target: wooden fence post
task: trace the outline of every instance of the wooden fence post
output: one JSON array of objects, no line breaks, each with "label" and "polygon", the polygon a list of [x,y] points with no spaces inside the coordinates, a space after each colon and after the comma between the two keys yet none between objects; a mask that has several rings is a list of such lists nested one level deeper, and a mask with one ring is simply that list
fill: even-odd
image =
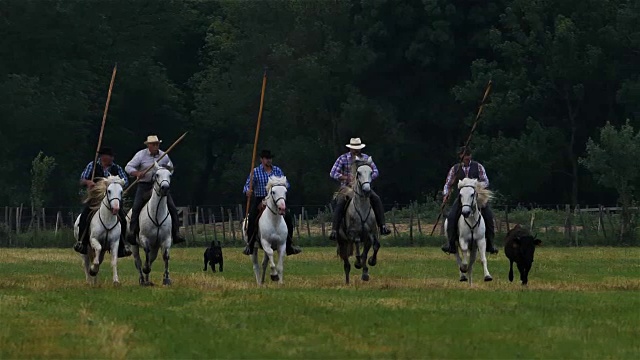
[{"label": "wooden fence post", "polygon": [[224,209],[221,205],[220,209],[221,213],[222,235],[223,239],[226,243],[226,235],[225,224],[225,220],[224,215],[225,217]]},{"label": "wooden fence post", "polygon": [[210,222],[213,226],[213,231],[214,239],[217,243],[217,229],[215,215],[212,209],[208,209]]},{"label": "wooden fence post", "polygon": [[311,237],[310,228],[308,213],[305,209],[304,214],[304,215],[306,223],[307,231],[309,239]]},{"label": "wooden fence post", "polygon": [[202,214],[201,218],[202,218],[203,233],[205,238],[205,243],[208,243],[208,240],[206,228],[206,221],[207,223],[205,216],[205,212],[203,208],[199,210],[201,210]]},{"label": "wooden fence post", "polygon": [[417,199],[414,203],[415,205],[416,217],[418,228],[419,234],[422,235],[421,223],[419,213],[419,209]]},{"label": "wooden fence post", "polygon": [[235,242],[236,240],[235,228],[234,227],[232,214],[231,209],[227,209],[227,211],[229,218],[229,226],[233,241]]},{"label": "wooden fence post", "polygon": [[55,233],[53,233],[57,236],[58,229],[59,227],[59,223],[61,219],[61,211],[58,211],[56,214],[55,231]]},{"label": "wooden fence post", "polygon": [[322,237],[324,239],[326,239],[325,224],[324,210],[319,210],[318,212],[318,216],[317,218],[319,219],[321,227]]},{"label": "wooden fence post", "polygon": [[410,212],[409,227],[409,231],[410,243],[413,247],[415,244],[414,245],[413,231],[413,227],[414,211],[413,206],[410,204],[409,208]]},{"label": "wooden fence post", "polygon": [[507,204],[505,207],[505,221],[507,234],[510,230],[510,227],[508,215],[509,213],[509,208]]},{"label": "wooden fence post", "polygon": [[566,216],[564,227],[564,233],[565,239],[569,240],[571,244],[572,241],[573,243],[572,230],[571,211],[570,206],[569,204],[565,204],[565,208]]},{"label": "wooden fence post", "polygon": [[392,212],[391,216],[392,224],[393,229],[394,239],[397,238],[398,234],[398,232],[396,226],[395,214],[396,206],[392,207]]}]

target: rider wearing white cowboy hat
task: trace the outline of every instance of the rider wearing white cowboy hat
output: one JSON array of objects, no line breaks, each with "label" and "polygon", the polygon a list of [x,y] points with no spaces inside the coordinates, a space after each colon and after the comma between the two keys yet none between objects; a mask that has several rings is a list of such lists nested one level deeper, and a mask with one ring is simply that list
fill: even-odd
[{"label": "rider wearing white cowboy hat", "polygon": [[[338,157],[329,173],[331,178],[340,182],[341,187],[347,186],[351,180],[351,165],[357,157],[367,161],[369,155],[360,152],[366,145],[362,143],[361,138],[351,138],[350,143],[345,146],[351,150]],[[387,228],[385,224],[383,204],[379,196],[371,189],[370,201],[380,230],[381,235],[387,235],[391,233]],[[335,240],[337,236],[337,230],[344,215],[345,207],[347,199],[344,197],[339,197],[333,214],[332,229],[330,235],[330,239]],[[375,163],[371,162],[371,166],[373,170],[372,175],[372,181],[378,177],[379,173]]]},{"label": "rider wearing white cowboy hat", "polygon": [[[173,173],[173,165],[168,155],[158,160],[164,153],[159,147],[162,141],[155,135],[149,135],[144,143],[148,147],[137,152],[131,160],[126,164],[125,170],[129,175],[140,179],[137,186],[132,211],[130,222],[130,231],[127,238],[130,244],[136,244],[136,240],[139,230],[139,214],[145,203],[149,200],[153,186],[152,177],[155,172],[153,168],[143,175],[144,171],[157,161],[159,166],[162,166],[168,169]],[[179,232],[180,224],[177,209],[172,198],[171,193],[167,194],[167,203],[172,223],[172,236],[174,245],[185,241]]]},{"label": "rider wearing white cowboy hat", "polygon": [[[471,160],[471,149],[467,146],[462,146],[459,150],[458,154],[462,159],[462,165],[459,163],[453,165],[448,173],[443,190],[444,201],[446,202],[450,196],[453,185],[466,177],[477,179],[488,187],[489,181],[485,168],[480,163]],[[455,244],[457,233],[457,227],[456,225],[461,213],[461,207],[458,193],[447,216],[448,225],[447,230],[448,242],[442,246],[442,250],[446,253],[456,253],[457,251]],[[497,254],[498,250],[493,245],[493,239],[495,235],[493,218],[493,214],[488,204],[480,209],[481,215],[485,220],[486,232],[487,250],[486,251],[493,254]]]}]

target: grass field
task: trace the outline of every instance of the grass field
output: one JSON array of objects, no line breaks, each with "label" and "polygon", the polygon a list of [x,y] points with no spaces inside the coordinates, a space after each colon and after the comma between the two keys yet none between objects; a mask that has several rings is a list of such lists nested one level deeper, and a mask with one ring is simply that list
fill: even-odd
[{"label": "grass field", "polygon": [[[351,286],[343,286],[343,270],[333,248],[305,248],[303,253],[286,259],[283,287],[271,282],[259,289],[255,284],[249,257],[241,255],[239,248],[224,249],[225,268],[223,273],[203,273],[202,268],[202,249],[176,249],[172,254],[172,287],[139,288],[132,258],[121,259],[119,272],[122,285],[116,289],[111,283],[111,268],[107,259],[102,267],[97,288],[85,284],[79,257],[70,249],[0,249],[0,358],[253,358],[350,358],[467,358],[568,358],[611,359],[635,358],[640,352],[640,248],[539,248],[527,288],[507,280],[508,264],[503,254],[490,257],[489,268],[494,278],[494,282],[460,283],[453,259],[434,247],[414,248],[381,248],[378,266],[371,268],[371,282],[361,283],[357,269]],[[151,280],[161,284],[161,263],[155,263]],[[481,280],[481,268],[476,268],[476,279]]]}]

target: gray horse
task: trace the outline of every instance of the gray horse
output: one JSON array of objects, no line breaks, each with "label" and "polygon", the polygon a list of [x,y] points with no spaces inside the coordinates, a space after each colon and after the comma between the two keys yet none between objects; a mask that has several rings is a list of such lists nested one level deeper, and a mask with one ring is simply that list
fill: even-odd
[{"label": "gray horse", "polygon": [[[351,167],[351,183],[349,187],[345,187],[337,196],[345,196],[349,198],[344,219],[337,233],[337,253],[343,259],[346,284],[349,284],[349,275],[351,268],[349,257],[353,255],[355,246],[356,258],[355,264],[356,269],[362,268],[363,272],[361,277],[363,281],[369,281],[367,262],[368,252],[372,245],[374,251],[372,257],[368,259],[369,266],[375,266],[377,262],[377,254],[380,247],[378,229],[375,216],[370,201],[372,174],[372,158],[368,157],[367,161],[357,157]],[[363,245],[362,255],[360,251],[360,245]]]}]

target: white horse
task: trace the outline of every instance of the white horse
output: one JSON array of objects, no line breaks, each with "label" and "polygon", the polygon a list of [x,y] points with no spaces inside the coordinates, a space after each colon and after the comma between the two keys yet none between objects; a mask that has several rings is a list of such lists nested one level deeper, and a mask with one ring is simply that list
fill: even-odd
[{"label": "white horse", "polygon": [[[167,199],[167,195],[169,192],[172,172],[169,169],[159,166],[156,162],[155,167],[155,172],[152,179],[153,183],[153,187],[152,194],[150,199],[141,210],[139,216],[139,233],[136,240],[137,245],[132,246],[132,251],[135,261],[135,265],[139,272],[139,283],[143,286],[150,286],[154,285],[149,279],[149,274],[151,270],[151,266],[157,257],[159,249],[162,249],[162,255],[165,265],[165,269],[163,279],[163,285],[171,285],[171,281],[169,275],[169,270],[170,248],[172,244],[171,230],[172,226],[172,221],[168,210]],[[145,263],[143,268],[139,250],[140,247],[145,251]],[[129,210],[128,217],[131,218],[131,210]]]},{"label": "white horse", "polygon": [[[105,251],[110,250],[112,257],[111,263],[112,267],[114,285],[119,285],[117,266],[119,243],[121,232],[121,228],[118,214],[122,201],[123,194],[124,180],[117,176],[111,176],[101,181],[97,181],[95,186],[88,192],[85,200],[93,210],[97,207],[97,211],[88,221],[88,226],[86,230],[90,232],[90,247],[86,254],[81,254],[83,261],[83,266],[87,282],[95,284],[101,263],[103,262]],[[74,237],[78,241],[82,235],[79,232],[79,224],[80,216],[78,216],[74,224]]]},{"label": "white horse", "polygon": [[[492,197],[492,192],[485,187],[484,183],[480,182],[475,179],[467,178],[458,181],[459,199],[461,203],[461,215],[458,220],[458,235],[456,258],[460,273],[460,281],[468,281],[472,284],[472,271],[478,252],[480,252],[480,260],[483,266],[484,274],[484,281],[493,281],[487,266],[486,249],[486,236],[485,238],[486,226],[484,220],[480,212],[480,207],[485,206]],[[449,224],[445,219],[445,231]]]},{"label": "white horse", "polygon": [[[346,208],[344,225],[338,229],[338,242],[337,251],[339,256],[343,259],[346,284],[349,284],[349,277],[351,266],[348,258],[353,255],[354,245],[356,250],[356,259],[354,266],[358,269],[362,268],[363,272],[361,278],[364,282],[369,280],[367,261],[368,252],[372,245],[374,250],[372,257],[368,261],[369,266],[375,266],[377,262],[377,254],[380,247],[378,229],[375,215],[370,202],[371,184],[373,170],[371,166],[373,157],[368,157],[367,161],[357,158],[352,165],[351,174],[352,183],[350,187],[345,187],[338,196],[348,196],[352,198]],[[360,247],[363,243],[363,251],[360,255]]]},{"label": "white horse", "polygon": [[[279,284],[283,284],[283,271],[284,267],[283,263],[286,256],[286,242],[288,234],[288,230],[283,216],[286,212],[287,180],[285,176],[281,177],[274,176],[269,178],[266,188],[267,195],[263,201],[265,208],[258,221],[258,226],[256,230],[256,235],[260,241],[261,247],[265,254],[262,264],[262,274],[260,277],[260,268],[258,262],[258,247],[254,246],[252,256],[253,268],[257,284],[260,285],[264,284],[268,263],[271,270],[270,276],[272,281],[278,281]],[[243,223],[243,237],[247,243],[248,238],[246,234],[246,224],[247,218]],[[276,266],[274,261],[274,251],[278,251],[278,262]]]}]

